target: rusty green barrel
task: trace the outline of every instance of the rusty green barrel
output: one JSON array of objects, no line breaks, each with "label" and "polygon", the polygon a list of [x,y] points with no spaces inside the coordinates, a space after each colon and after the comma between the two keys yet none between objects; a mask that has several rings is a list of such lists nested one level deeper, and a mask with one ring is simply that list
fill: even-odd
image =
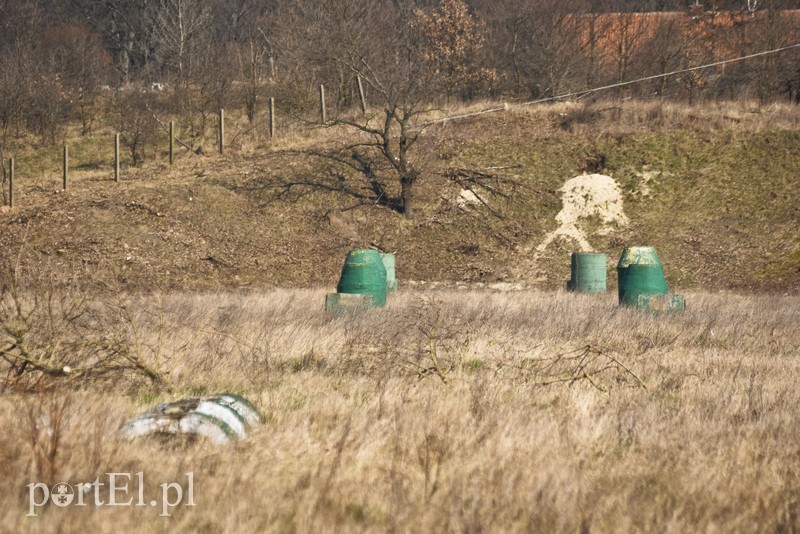
[{"label": "rusty green barrel", "polygon": [[397,287],[397,282],[395,270],[395,257],[394,253],[381,253],[381,258],[386,270],[387,294],[396,291]]},{"label": "rusty green barrel", "polygon": [[581,293],[602,293],[606,291],[606,269],[607,255],[599,253],[572,253],[571,258],[571,278],[567,285],[568,290]]},{"label": "rusty green barrel", "polygon": [[667,295],[668,287],[664,276],[663,267],[654,247],[626,247],[623,251],[617,266],[618,276],[618,292],[620,305],[631,306],[638,306],[640,295]]},{"label": "rusty green barrel", "polygon": [[368,295],[372,297],[372,305],[377,307],[386,305],[387,285],[386,270],[379,251],[368,249],[359,249],[348,252],[337,288],[337,293]]}]

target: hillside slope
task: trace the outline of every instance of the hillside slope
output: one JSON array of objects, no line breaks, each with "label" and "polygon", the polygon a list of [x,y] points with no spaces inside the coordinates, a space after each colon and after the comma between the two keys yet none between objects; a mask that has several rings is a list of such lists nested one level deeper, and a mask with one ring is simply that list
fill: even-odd
[{"label": "hillside slope", "polygon": [[624,220],[604,220],[602,212],[581,213],[576,225],[594,250],[608,253],[611,268],[624,245],[654,245],[662,257],[671,288],[798,291],[800,280],[800,111],[795,107],[749,108],[694,108],[634,104],[574,104],[490,114],[431,128],[423,136],[415,156],[425,165],[418,192],[420,213],[411,221],[385,208],[358,204],[352,197],[320,187],[285,187],[289,182],[314,181],[331,171],[330,163],[296,149],[326,145],[347,134],[335,128],[315,130],[272,145],[221,156],[194,157],[184,153],[172,168],[160,156],[138,169],[126,169],[120,184],[109,180],[109,172],[92,163],[76,167],[67,192],[61,192],[58,165],[53,149],[20,148],[14,209],[0,211],[0,246],[6,263],[38,281],[139,290],[170,289],[207,290],[220,287],[334,286],[347,249],[371,245],[397,253],[398,278],[402,282],[505,283],[561,289],[569,275],[569,252],[580,249],[577,241],[560,236],[538,251],[548,234],[558,229],[565,181],[589,171],[609,176],[618,183]]}]

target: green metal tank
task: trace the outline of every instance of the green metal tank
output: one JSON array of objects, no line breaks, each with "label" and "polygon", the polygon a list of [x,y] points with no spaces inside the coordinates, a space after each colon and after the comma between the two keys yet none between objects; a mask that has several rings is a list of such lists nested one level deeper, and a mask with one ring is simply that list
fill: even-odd
[{"label": "green metal tank", "polygon": [[337,288],[337,293],[352,294],[363,294],[372,296],[372,305],[376,307],[384,306],[386,302],[387,286],[386,269],[378,251],[369,249],[359,249],[348,252]]},{"label": "green metal tank", "polygon": [[618,278],[618,292],[620,305],[633,306],[638,305],[640,295],[667,295],[668,287],[664,276],[663,267],[654,247],[626,247],[623,251],[617,266]]},{"label": "green metal tank", "polygon": [[567,290],[582,293],[602,293],[606,291],[606,273],[607,255],[599,253],[576,253],[571,254],[571,278],[567,285]]},{"label": "green metal tank", "polygon": [[397,281],[395,271],[395,253],[381,253],[381,258],[386,271],[386,278],[387,292],[390,293],[396,291],[397,287]]}]

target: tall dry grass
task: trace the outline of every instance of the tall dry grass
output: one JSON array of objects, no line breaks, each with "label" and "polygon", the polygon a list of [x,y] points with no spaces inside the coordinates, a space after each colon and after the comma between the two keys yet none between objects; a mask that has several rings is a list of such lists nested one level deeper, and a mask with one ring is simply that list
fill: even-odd
[{"label": "tall dry grass", "polygon": [[[800,499],[800,392],[800,299],[796,297],[690,294],[685,314],[656,316],[618,308],[612,295],[593,297],[554,292],[402,291],[385,308],[360,315],[330,316],[321,311],[323,290],[279,290],[262,294],[172,294],[118,297],[129,312],[124,321],[102,323],[125,334],[147,364],[164,375],[164,386],[122,377],[115,385],[88,381],[34,395],[6,392],[0,396],[0,478],[0,523],[2,530],[39,532],[108,530],[217,532],[296,531],[669,531],[792,531],[798,528]],[[240,391],[259,406],[268,422],[244,441],[226,449],[197,441],[120,441],[119,424],[160,401],[196,392]],[[176,507],[170,519],[147,507],[46,508],[40,517],[28,517],[27,483],[87,482],[106,472],[144,472],[148,495],[158,492],[157,485],[194,472],[196,507]]]}]

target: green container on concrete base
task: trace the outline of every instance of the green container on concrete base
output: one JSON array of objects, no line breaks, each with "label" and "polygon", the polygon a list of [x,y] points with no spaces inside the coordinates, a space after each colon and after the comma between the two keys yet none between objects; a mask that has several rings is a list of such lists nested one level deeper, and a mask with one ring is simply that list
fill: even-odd
[{"label": "green container on concrete base", "polygon": [[618,277],[618,293],[620,305],[631,306],[637,306],[641,295],[665,295],[669,291],[664,275],[662,264],[654,248],[650,247],[626,247],[623,251],[617,267]]},{"label": "green container on concrete base", "polygon": [[606,290],[606,273],[607,255],[599,253],[572,253],[571,258],[571,278],[567,285],[567,290],[582,293],[604,293]]},{"label": "green container on concrete base", "polygon": [[348,252],[337,288],[337,293],[350,294],[363,294],[372,296],[372,307],[384,306],[386,302],[387,288],[386,270],[380,253],[375,250],[367,249],[359,249]]},{"label": "green container on concrete base", "polygon": [[381,258],[386,270],[386,278],[387,292],[390,293],[396,291],[397,287],[397,281],[395,271],[395,253],[381,253]]}]

